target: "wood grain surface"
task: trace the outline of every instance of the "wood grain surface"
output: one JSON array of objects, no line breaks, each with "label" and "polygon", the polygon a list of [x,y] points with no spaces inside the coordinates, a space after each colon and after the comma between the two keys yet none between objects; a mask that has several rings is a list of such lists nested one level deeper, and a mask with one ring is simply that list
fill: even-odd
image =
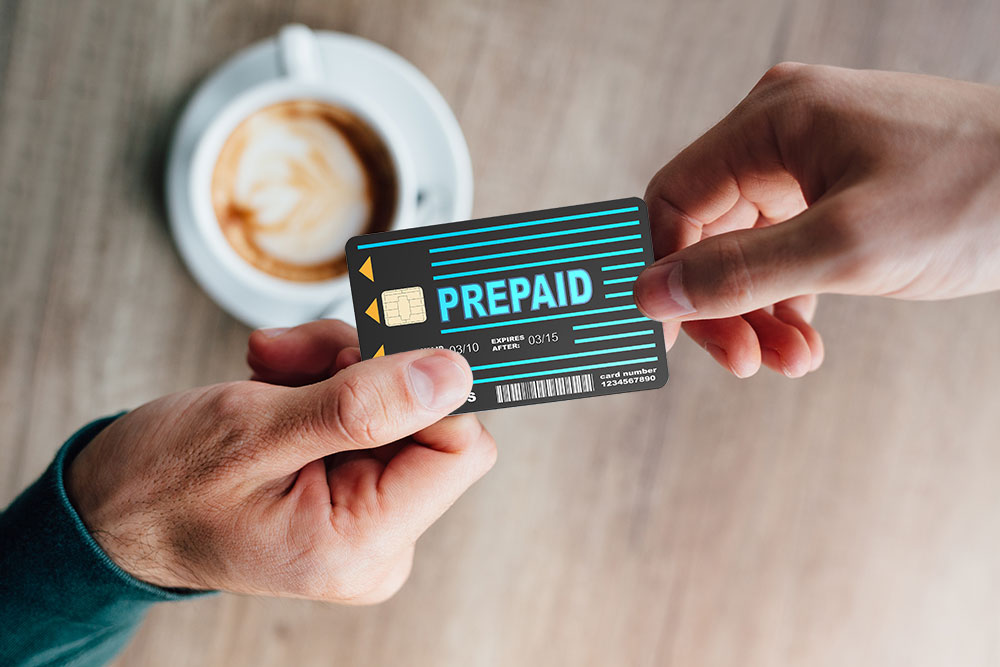
[{"label": "wood grain surface", "polygon": [[[1000,665],[1000,295],[935,304],[824,297],[817,319],[829,346],[822,370],[796,382],[765,373],[744,382],[730,377],[687,340],[671,352],[671,382],[659,391],[494,412],[483,418],[500,443],[499,465],[420,540],[412,579],[398,596],[377,608],[353,608],[225,595],[156,608],[122,657],[120,665],[282,665],[445,666],[600,665],[766,666],[775,665]],[[161,186],[165,143],[179,110],[197,82],[230,54],[293,21],[358,34],[395,49],[427,74],[456,111],[473,153],[478,216],[641,194],[654,170],[737,103],[769,65],[784,59],[914,71],[1000,83],[1000,4],[986,0],[782,0],[486,2],[300,1],[2,0],[0,15],[0,503],[5,503],[40,473],[62,441],[81,423],[170,391],[245,376],[243,358],[248,330],[218,309],[189,277],[176,254],[166,225]]]}]

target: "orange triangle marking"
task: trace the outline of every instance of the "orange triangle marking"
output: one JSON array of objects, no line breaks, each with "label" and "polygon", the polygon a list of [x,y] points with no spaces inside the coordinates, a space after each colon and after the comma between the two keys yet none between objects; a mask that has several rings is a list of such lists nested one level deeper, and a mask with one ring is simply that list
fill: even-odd
[{"label": "orange triangle marking", "polygon": [[372,265],[372,261],[370,255],[359,270],[360,273],[366,277],[371,281],[374,282]]},{"label": "orange triangle marking", "polygon": [[384,351],[384,346],[383,344],[373,356],[372,358],[376,358],[384,356],[385,352]]},{"label": "orange triangle marking", "polygon": [[365,314],[367,315],[377,322],[381,324],[380,320],[378,308],[377,299],[374,299],[369,307],[366,309]]}]

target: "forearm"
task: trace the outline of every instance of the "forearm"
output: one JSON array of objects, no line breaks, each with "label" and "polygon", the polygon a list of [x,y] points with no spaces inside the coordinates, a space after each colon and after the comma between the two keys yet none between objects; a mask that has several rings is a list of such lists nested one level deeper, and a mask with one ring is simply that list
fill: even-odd
[{"label": "forearm", "polygon": [[16,665],[69,664],[79,665],[102,664],[110,660],[126,643],[140,623],[145,612],[153,603],[190,597],[193,593],[163,589],[139,581],[114,564],[93,539],[67,498],[64,483],[64,471],[75,455],[114,418],[105,418],[91,423],[72,436],[43,475],[17,498],[0,516],[0,629],[0,663]]}]

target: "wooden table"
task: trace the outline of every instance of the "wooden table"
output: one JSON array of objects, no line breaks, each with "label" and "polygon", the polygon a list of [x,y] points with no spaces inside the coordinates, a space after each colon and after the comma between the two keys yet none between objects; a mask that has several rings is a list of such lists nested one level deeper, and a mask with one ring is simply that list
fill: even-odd
[{"label": "wooden table", "polygon": [[[496,412],[483,417],[501,445],[499,465],[421,540],[411,581],[395,599],[372,609],[224,595],[156,608],[122,658],[122,665],[601,665],[995,665],[1000,661],[1000,440],[1000,295],[935,304],[825,297],[817,321],[827,337],[828,359],[822,371],[794,382],[766,373],[742,382],[728,376],[686,340],[671,353],[672,381],[661,391]],[[692,2],[482,2],[300,1],[4,0],[0,7],[0,503],[36,477],[71,430],[92,418],[174,390],[242,376],[246,328],[226,316],[194,285],[172,246],[164,215],[161,184],[165,142],[182,104],[198,81],[229,54],[293,21],[362,35],[397,50],[426,73],[448,99],[467,133],[476,175],[477,216],[640,194],[655,169],[734,106],[769,65],[783,59],[918,71],[1000,83],[1000,5],[989,0]]]}]

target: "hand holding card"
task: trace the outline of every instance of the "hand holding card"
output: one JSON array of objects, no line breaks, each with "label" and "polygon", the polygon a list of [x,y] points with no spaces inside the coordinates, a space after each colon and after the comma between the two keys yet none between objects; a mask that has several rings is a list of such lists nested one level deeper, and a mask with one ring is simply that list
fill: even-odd
[{"label": "hand holding card", "polygon": [[631,287],[642,268],[654,261],[647,210],[642,199],[632,198],[354,237],[348,242],[346,251],[363,359],[426,347],[444,347],[465,355],[475,378],[468,401],[457,413],[662,387],[668,378],[662,326],[644,317],[635,306]]}]

